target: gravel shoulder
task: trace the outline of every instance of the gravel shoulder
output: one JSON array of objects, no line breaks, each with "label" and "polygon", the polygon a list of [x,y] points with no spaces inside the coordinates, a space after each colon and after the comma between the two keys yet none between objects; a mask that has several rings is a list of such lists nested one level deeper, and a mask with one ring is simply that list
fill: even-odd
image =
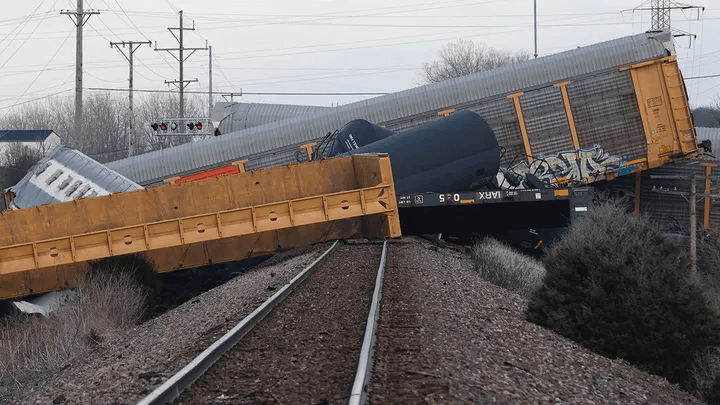
[{"label": "gravel shoulder", "polygon": [[[621,361],[601,357],[556,334],[524,320],[526,301],[517,295],[481,280],[474,271],[469,256],[450,249],[437,248],[425,241],[410,237],[392,244],[390,254],[395,255],[404,274],[386,274],[386,289],[397,289],[403,298],[403,308],[414,313],[422,328],[415,338],[420,349],[414,356],[423,369],[431,368],[426,378],[400,395],[383,386],[383,373],[398,372],[386,368],[378,361],[371,387],[373,403],[421,403],[542,404],[548,403],[587,404],[702,404],[698,400],[659,377],[642,372]],[[24,387],[23,396],[9,402],[21,404],[133,404],[172,375],[254,309],[317,257],[328,243],[305,249],[301,254],[254,269],[134,329],[114,340],[100,343],[93,352],[67,366],[57,377]]]},{"label": "gravel shoulder", "polygon": [[[386,274],[384,294],[388,299],[383,302],[378,336],[376,374],[371,386],[371,403],[383,404],[398,403],[543,404],[702,404],[699,400],[660,377],[645,373],[622,361],[609,359],[593,353],[569,340],[523,319],[527,301],[518,295],[480,279],[474,270],[469,256],[421,242],[393,245],[390,254],[392,261],[403,263]],[[389,338],[383,320],[398,310],[415,315],[414,323],[422,326],[413,330],[413,344],[410,348]],[[405,356],[402,362],[389,361],[399,356]],[[403,385],[394,384],[400,379]]]}]

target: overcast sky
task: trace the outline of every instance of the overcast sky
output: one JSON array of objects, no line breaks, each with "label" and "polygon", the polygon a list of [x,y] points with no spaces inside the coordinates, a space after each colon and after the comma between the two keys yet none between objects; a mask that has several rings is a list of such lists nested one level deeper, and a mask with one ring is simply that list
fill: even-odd
[{"label": "overcast sky", "polygon": [[[431,1],[427,0],[363,1],[323,0],[286,1],[194,0],[84,0],[84,9],[100,12],[89,17],[84,29],[84,94],[109,89],[127,95],[129,69],[127,60],[109,42],[152,41],[152,46],[143,46],[134,53],[134,89],[145,91],[164,91],[177,89],[163,82],[179,79],[178,63],[171,54],[154,48],[178,48],[178,42],[168,29],[180,27],[178,11],[183,9],[184,25],[195,30],[184,32],[184,47],[204,48],[206,44],[212,47],[213,90],[216,94],[244,93],[235,101],[322,105],[346,104],[372,95],[264,95],[259,93],[389,93],[417,86],[423,64],[434,61],[441,46],[459,38],[481,41],[490,46],[513,52],[522,49],[534,54],[533,0]],[[18,106],[52,95],[74,98],[76,29],[69,16],[60,14],[62,10],[76,10],[78,0],[27,0],[5,2],[0,20],[0,118]],[[540,56],[642,32],[650,28],[651,12],[632,8],[649,8],[650,0],[542,0],[538,2],[538,52]],[[676,38],[679,60],[687,84],[692,108],[720,101],[720,77],[692,79],[703,76],[720,75],[720,5],[717,0],[687,3],[706,7],[703,13],[695,9],[672,11],[672,27],[697,35],[696,40],[686,36]],[[185,91],[207,93],[209,86],[209,52],[201,49],[188,57],[184,69],[185,79],[199,80],[188,85]]]}]

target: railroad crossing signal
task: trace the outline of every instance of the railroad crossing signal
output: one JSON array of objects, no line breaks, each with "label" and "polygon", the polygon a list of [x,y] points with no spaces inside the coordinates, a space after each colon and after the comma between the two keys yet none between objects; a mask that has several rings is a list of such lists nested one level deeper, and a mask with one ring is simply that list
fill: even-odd
[{"label": "railroad crossing signal", "polygon": [[209,128],[209,118],[168,118],[160,120],[156,120],[150,123],[150,127],[155,135],[178,136],[188,136],[213,135],[213,133],[207,132],[210,130],[203,131],[204,128]]}]

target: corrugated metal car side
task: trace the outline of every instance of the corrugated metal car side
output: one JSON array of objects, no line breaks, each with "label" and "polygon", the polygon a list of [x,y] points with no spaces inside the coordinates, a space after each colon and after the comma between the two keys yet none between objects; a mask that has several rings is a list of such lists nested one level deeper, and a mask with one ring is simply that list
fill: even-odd
[{"label": "corrugated metal car side", "polygon": [[226,118],[220,121],[218,128],[223,134],[245,130],[245,129],[270,123],[294,117],[304,117],[321,114],[326,114],[332,107],[300,105],[274,104],[252,103],[237,103],[224,108],[224,113]]},{"label": "corrugated metal car side", "polygon": [[[216,138],[201,141],[110,163],[108,166],[141,184],[149,184],[160,181],[165,178],[217,167],[280,147],[288,145],[306,143],[342,126],[353,119],[362,118],[372,122],[383,124],[396,120],[406,120],[414,126],[424,123],[422,118],[431,105],[434,112],[445,109],[510,93],[520,89],[526,92],[572,78],[576,81],[580,77],[625,65],[654,59],[665,56],[667,52],[659,40],[654,38],[655,34],[639,34],[515,64],[450,80],[338,107],[328,114],[310,117],[295,117]],[[201,149],[207,152],[202,159],[197,158]],[[258,162],[258,166],[269,167],[265,162]]]}]

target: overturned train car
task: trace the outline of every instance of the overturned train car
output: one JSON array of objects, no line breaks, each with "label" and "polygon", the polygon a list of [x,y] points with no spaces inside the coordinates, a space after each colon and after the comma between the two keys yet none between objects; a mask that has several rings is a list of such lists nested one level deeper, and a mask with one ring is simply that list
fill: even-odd
[{"label": "overturned train car", "polygon": [[470,111],[459,111],[430,123],[396,133],[362,119],[352,121],[343,127],[325,144],[318,145],[319,151],[329,149],[328,157],[373,153],[387,154],[392,162],[392,170],[397,194],[401,226],[404,234],[444,233],[457,238],[469,238],[489,234],[509,240],[520,238],[521,243],[530,238],[533,249],[546,234],[564,226],[572,216],[568,189],[538,189],[544,187],[536,177],[522,185],[531,189],[519,191],[501,189],[498,180],[501,151],[493,131],[482,117]]},{"label": "overturned train car", "polygon": [[[277,120],[242,129],[227,125],[222,127],[229,133],[219,137],[133,157],[108,164],[110,168],[143,186],[160,183],[165,179],[223,166],[239,160],[248,160],[247,170],[288,164],[304,157],[296,152],[300,146],[321,141],[325,135],[360,117],[394,132],[400,132],[435,121],[442,115],[455,111],[471,111],[480,115],[491,128],[501,149],[500,182],[507,188],[517,187],[531,174],[547,185],[585,184],[659,166],[696,155],[697,147],[685,89],[669,31],[635,35],[584,47],[375,98],[333,108],[279,116]],[[225,119],[233,123],[232,107],[228,107]],[[272,105],[253,107],[259,111],[271,109]]]},{"label": "overturned train car", "polygon": [[396,193],[400,195],[422,192],[430,192],[443,193],[479,189],[492,181],[498,172],[500,151],[497,141],[489,125],[478,114],[467,111],[461,111],[434,122],[401,132],[395,133],[362,120],[354,120],[341,129],[333,141],[330,156],[349,154],[378,153],[387,153],[391,160]]}]

